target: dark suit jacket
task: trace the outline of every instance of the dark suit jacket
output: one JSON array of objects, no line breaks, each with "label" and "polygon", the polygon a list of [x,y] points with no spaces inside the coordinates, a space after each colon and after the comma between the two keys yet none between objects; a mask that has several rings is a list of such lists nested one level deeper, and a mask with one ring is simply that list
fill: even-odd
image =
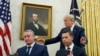
[{"label": "dark suit jacket", "polygon": [[[42,45],[40,45],[35,43],[35,45],[34,45],[30,54],[30,56],[50,56],[48,54],[47,47]],[[16,53],[19,55],[17,56],[26,56],[26,52],[27,46],[25,46],[23,47],[18,49]]]},{"label": "dark suit jacket", "polygon": [[[84,49],[79,47],[75,45],[73,49],[73,56],[86,56],[85,50]],[[67,56],[67,50],[63,49],[59,50],[58,50],[56,54],[56,56]]]},{"label": "dark suit jacket", "polygon": [[34,31],[35,35],[38,35],[43,36],[47,35],[47,34],[43,27],[39,24],[38,23],[39,29],[37,29],[33,23],[32,21],[31,24],[30,22],[27,26],[26,24],[25,30],[29,29],[33,31]]},{"label": "dark suit jacket", "polygon": [[[75,25],[73,31],[74,37],[74,41],[73,39],[74,44],[75,44],[80,47],[84,47],[83,46],[80,42],[80,38],[83,37],[85,37],[84,29],[81,27]],[[66,27],[62,29],[61,30],[59,34],[57,34],[59,35],[54,38],[49,39],[45,41],[45,45],[46,45],[58,42],[60,41],[60,49],[63,48],[65,48],[62,42],[62,31],[68,28],[66,28]]]}]

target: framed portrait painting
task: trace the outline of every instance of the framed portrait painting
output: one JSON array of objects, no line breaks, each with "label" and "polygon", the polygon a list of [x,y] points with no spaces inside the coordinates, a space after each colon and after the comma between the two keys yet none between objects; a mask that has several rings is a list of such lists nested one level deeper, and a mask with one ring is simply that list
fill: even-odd
[{"label": "framed portrait painting", "polygon": [[34,31],[35,35],[35,37],[46,39],[49,39],[51,37],[52,23],[52,6],[42,5],[37,4],[23,3],[22,6],[22,13],[21,22],[21,26],[20,39],[23,39],[23,34],[24,30],[30,30]]}]

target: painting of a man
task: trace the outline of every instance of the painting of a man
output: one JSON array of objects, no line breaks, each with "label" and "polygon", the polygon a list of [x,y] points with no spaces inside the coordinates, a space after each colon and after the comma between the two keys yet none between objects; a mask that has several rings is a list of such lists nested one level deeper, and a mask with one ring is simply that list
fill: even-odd
[{"label": "painting of a man", "polygon": [[36,36],[37,35],[42,36],[46,36],[47,35],[46,31],[42,25],[38,23],[38,18],[39,20],[38,15],[39,14],[33,13],[32,15],[32,19],[33,21],[29,23],[25,26],[25,30],[28,29],[33,30]]}]

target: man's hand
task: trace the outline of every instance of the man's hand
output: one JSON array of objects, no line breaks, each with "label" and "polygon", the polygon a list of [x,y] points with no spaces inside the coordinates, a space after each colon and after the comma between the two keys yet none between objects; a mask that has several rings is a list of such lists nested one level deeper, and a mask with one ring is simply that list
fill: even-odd
[{"label": "man's hand", "polygon": [[44,45],[45,44],[45,40],[43,39],[37,39],[36,43],[37,41],[37,44]]},{"label": "man's hand", "polygon": [[80,42],[82,44],[86,44],[86,40],[87,41],[85,37],[81,37]]}]

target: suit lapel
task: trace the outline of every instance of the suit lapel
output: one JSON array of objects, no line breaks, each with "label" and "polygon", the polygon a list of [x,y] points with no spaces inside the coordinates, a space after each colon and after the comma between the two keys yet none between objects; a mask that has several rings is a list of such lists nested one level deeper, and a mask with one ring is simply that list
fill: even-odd
[{"label": "suit lapel", "polygon": [[77,51],[76,50],[76,46],[74,46],[73,51],[73,55],[76,55]]},{"label": "suit lapel", "polygon": [[57,55],[60,56],[66,56],[67,54],[67,50],[63,49],[62,49],[58,51]]},{"label": "suit lapel", "polygon": [[37,30],[38,30],[34,24],[33,22],[33,28]]},{"label": "suit lapel", "polygon": [[23,50],[23,54],[26,55],[27,46],[25,46]]},{"label": "suit lapel", "polygon": [[73,29],[73,32],[75,35],[77,28],[76,24]]},{"label": "suit lapel", "polygon": [[37,48],[37,44],[35,42],[35,45],[34,45],[30,54],[30,56],[35,56],[35,53]]},{"label": "suit lapel", "polygon": [[73,55],[75,56],[79,56],[80,51],[79,51],[77,46],[75,44],[73,50]]}]

